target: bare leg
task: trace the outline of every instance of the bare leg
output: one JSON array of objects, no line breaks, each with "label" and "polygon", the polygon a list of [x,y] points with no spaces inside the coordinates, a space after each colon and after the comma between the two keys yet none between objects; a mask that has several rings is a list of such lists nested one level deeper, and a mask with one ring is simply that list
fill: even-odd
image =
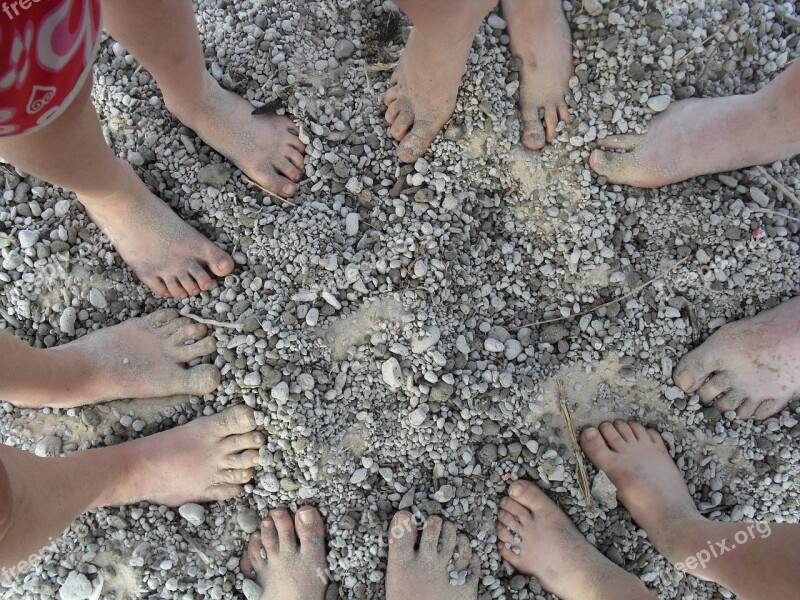
[{"label": "bare leg", "polygon": [[244,99],[232,92],[222,89],[206,70],[200,38],[196,27],[194,10],[191,0],[103,0],[104,27],[132,53],[155,78],[162,90],[167,107],[183,123],[196,131],[203,140],[229,159],[255,182],[274,193],[284,196],[292,196],[302,175],[304,146],[294,132],[295,124],[286,116],[252,116],[253,107]]},{"label": "bare leg", "polygon": [[[472,554],[469,540],[464,534],[458,534],[455,525],[444,521],[439,517],[430,517],[424,524],[419,540],[419,549],[414,549],[418,539],[417,522],[409,512],[399,512],[393,520],[389,534],[389,555],[386,579],[386,600],[398,600],[410,598],[417,600],[477,600],[478,584],[480,577],[480,559]],[[450,569],[457,572],[467,572],[465,583],[461,585],[452,585],[450,575]]]},{"label": "bare leg", "polygon": [[482,21],[496,4],[498,0],[440,0],[434,3],[427,0],[398,0],[398,4],[413,22],[414,27],[399,64],[392,76],[391,85],[385,96],[387,122],[391,125],[391,134],[399,143],[398,156],[402,162],[413,162],[424,155],[438,134],[453,114],[460,84],[473,41]]},{"label": "bare leg", "polygon": [[673,376],[675,383],[687,393],[697,393],[705,404],[713,403],[722,411],[735,410],[740,418],[766,419],[783,410],[792,399],[800,398],[800,296],[755,316],[724,326],[699,347],[685,356],[678,365]]},{"label": "bare leg", "polygon": [[0,515],[0,523],[6,522],[5,531],[0,525],[0,568],[11,570],[13,565],[39,551],[62,533],[81,513],[98,507],[144,501],[175,506],[190,502],[204,502],[229,499],[237,495],[253,475],[253,468],[258,464],[259,448],[266,442],[263,434],[255,432],[255,420],[251,409],[240,406],[157,435],[112,447],[75,452],[64,458],[41,458],[11,447],[0,445],[0,514],[7,507],[6,500],[10,497],[11,510]]},{"label": "bare leg", "polygon": [[209,273],[220,277],[233,271],[233,261],[228,255],[179,218],[164,202],[154,196],[136,176],[130,166],[116,159],[104,140],[98,117],[90,99],[91,79],[80,94],[60,117],[40,131],[12,139],[0,138],[0,154],[16,166],[42,179],[75,192],[91,217],[110,239],[122,257],[145,284],[157,294],[182,298],[214,287]]},{"label": "bare leg", "polygon": [[[618,135],[597,140],[601,149],[594,151],[590,159],[590,167],[611,182],[649,188],[666,185],[701,175],[735,170],[750,166],[788,159],[800,152],[800,68],[800,61],[789,68],[766,87],[753,95],[719,98],[682,100],[654,119],[647,135]],[[605,151],[614,149],[628,151],[622,154]]]},{"label": "bare leg", "polygon": [[239,564],[243,574],[256,580],[263,591],[262,600],[323,600],[328,582],[328,565],[325,556],[325,527],[320,513],[312,506],[301,507],[293,520],[286,508],[277,508],[262,522],[260,530],[252,535],[247,550]]},{"label": "bare leg", "polygon": [[[502,0],[503,15],[507,19],[513,53],[522,60],[522,70],[520,76],[520,99],[523,128],[522,142],[528,149],[537,150],[555,139],[558,121],[571,122],[565,96],[570,93],[569,81],[574,72],[573,55],[570,26],[565,17],[560,0]],[[544,112],[544,126],[539,113]]]},{"label": "bare leg", "polygon": [[185,364],[216,351],[216,340],[208,335],[205,326],[180,316],[176,309],[158,311],[146,317],[129,320],[122,324],[95,332],[67,345],[50,349],[33,349],[6,331],[0,331],[0,398],[19,406],[47,406],[70,407],[122,398],[143,398],[182,394],[204,395],[214,390],[220,381],[219,371],[212,365],[204,364],[188,369]]},{"label": "bare leg", "polygon": [[535,576],[544,589],[564,600],[650,600],[654,598],[639,580],[613,563],[588,542],[563,511],[534,484],[527,481],[517,481],[510,486],[510,496],[503,500],[497,526],[500,555],[518,571],[529,576]]},{"label": "bare leg", "polygon": [[604,471],[616,486],[619,498],[659,551],[678,568],[701,578],[719,583],[743,599],[776,600],[795,597],[800,586],[800,524],[740,524],[713,522],[706,519],[697,511],[684,480],[670,456],[661,436],[655,431],[639,424],[617,421],[586,430],[582,436],[581,444],[584,451],[596,466]]}]

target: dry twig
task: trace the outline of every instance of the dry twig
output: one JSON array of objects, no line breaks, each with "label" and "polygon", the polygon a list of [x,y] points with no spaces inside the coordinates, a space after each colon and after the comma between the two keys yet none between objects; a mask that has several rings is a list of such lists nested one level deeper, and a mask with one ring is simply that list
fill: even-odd
[{"label": "dry twig", "polygon": [[756,168],[762,176],[766,178],[772,185],[783,192],[785,196],[793,202],[800,208],[800,199],[784,184],[768,173],[764,167],[759,165]]},{"label": "dry twig", "polygon": [[209,326],[229,329],[233,329],[237,331],[241,331],[244,325],[240,324],[223,322],[210,319],[203,318],[193,314],[189,313],[182,316],[184,316],[193,320],[199,323]]},{"label": "dry twig", "polygon": [[582,452],[580,448],[571,413],[564,388],[563,380],[557,379],[557,385],[558,399],[566,424],[570,439],[572,444],[577,466],[577,474],[579,485],[584,496],[585,504],[587,509],[592,509],[592,503],[591,492]]},{"label": "dry twig", "polygon": [[258,188],[271,197],[279,200],[287,204],[296,208],[300,206],[296,204],[283,197],[276,194],[268,190],[257,183],[245,175],[243,175],[245,181],[254,186]]}]

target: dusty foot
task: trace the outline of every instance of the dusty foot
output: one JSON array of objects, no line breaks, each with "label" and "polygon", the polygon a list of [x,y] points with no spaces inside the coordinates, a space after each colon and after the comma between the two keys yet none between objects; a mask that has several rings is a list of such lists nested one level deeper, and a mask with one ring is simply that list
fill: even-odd
[{"label": "dusty foot", "polygon": [[611,595],[616,589],[623,590],[637,585],[630,576],[604,556],[586,540],[566,514],[533,483],[526,481],[516,481],[510,487],[510,496],[502,501],[496,532],[499,540],[498,548],[502,557],[519,572],[528,576],[535,576],[544,589],[556,595],[563,600],[587,600],[609,597],[621,598],[630,596]]},{"label": "dusty foot", "polygon": [[260,530],[252,535],[247,550],[239,564],[243,574],[254,579],[263,590],[262,600],[323,600],[329,580],[327,574],[328,565],[325,554],[325,527],[320,513],[314,508],[307,506],[300,508],[294,521],[286,508],[275,509],[262,523]]},{"label": "dusty foot", "polygon": [[698,348],[685,356],[679,364],[673,376],[674,382],[687,393],[697,393],[705,404],[713,403],[722,411],[735,410],[740,418],[766,419],[783,410],[791,400],[800,398],[800,296],[756,316],[724,326]]},{"label": "dusty foot", "polygon": [[212,276],[224,276],[232,272],[234,265],[230,256],[178,217],[167,204],[152,194],[136,176],[128,165],[121,164],[122,173],[118,179],[123,182],[114,194],[101,198],[77,197],[85,206],[90,217],[110,240],[121,256],[144,284],[157,294],[182,299],[213,287]]},{"label": "dusty foot", "polygon": [[[569,81],[574,73],[573,52],[570,27],[565,17],[560,0],[502,0],[503,14],[508,23],[512,53],[523,61],[520,76],[520,104],[523,126],[522,142],[525,147],[532,150],[538,150],[555,139],[557,126],[560,121],[571,122],[571,118],[565,98],[570,92]],[[544,113],[544,126],[540,115],[540,110]]]},{"label": "dusty foot", "polygon": [[[592,169],[612,182],[647,188],[659,187],[701,175],[730,171],[754,165],[770,163],[788,158],[800,152],[800,138],[795,127],[788,125],[791,121],[777,116],[783,109],[772,105],[769,95],[763,91],[753,95],[706,99],[689,99],[678,102],[654,119],[646,135],[621,135],[598,139],[599,149],[591,153],[590,164]],[[623,154],[607,151],[614,149],[627,151]]]},{"label": "dusty foot", "polygon": [[205,94],[193,103],[188,103],[180,99],[170,103],[170,98],[165,98],[166,105],[176,117],[193,130],[209,145],[228,158],[252,180],[269,191],[283,197],[294,196],[303,173],[305,147],[297,135],[295,123],[288,116],[270,115],[253,116],[253,107],[247,100],[230,91],[224,89],[208,74]]},{"label": "dusty foot", "polygon": [[107,492],[97,505],[119,505],[143,501],[170,506],[177,506],[190,502],[204,502],[230,499],[239,494],[243,485],[252,479],[255,466],[259,465],[259,450],[266,442],[264,435],[255,431],[256,424],[252,409],[241,405],[156,435],[112,447],[122,458],[120,472],[123,478],[117,488]]},{"label": "dusty foot", "polygon": [[387,108],[386,117],[392,137],[400,142],[397,153],[401,162],[414,162],[426,153],[436,137],[451,117],[455,109],[458,92],[472,44],[479,27],[495,0],[488,3],[484,1],[465,3],[464,9],[451,16],[447,22],[439,23],[434,31],[426,31],[417,26],[412,30],[400,61],[391,78],[390,85],[384,99]]},{"label": "dusty foot", "polygon": [[160,397],[180,394],[203,395],[211,392],[219,385],[220,375],[218,369],[209,363],[187,368],[186,363],[216,351],[216,340],[207,334],[207,327],[178,314],[177,309],[159,310],[143,318],[131,319],[119,325],[94,332],[70,344],[44,351],[63,368],[53,368],[57,395],[38,403],[61,407],[76,406],[123,398],[141,398]]},{"label": "dusty foot", "polygon": [[[387,573],[386,600],[476,600],[478,583],[480,576],[480,560],[472,554],[468,538],[457,533],[456,526],[437,517],[430,517],[424,525],[419,541],[419,549],[414,549],[418,539],[417,522],[409,512],[399,512],[393,520],[389,534],[389,555]],[[468,571],[465,584],[452,586],[449,568],[452,559],[455,572]]]},{"label": "dusty foot", "polygon": [[683,477],[671,457],[659,433],[638,423],[617,421],[613,423],[605,422],[597,428],[586,429],[581,437],[581,446],[585,454],[598,468],[605,472],[617,488],[617,496],[628,510],[635,521],[644,529],[654,546],[669,559],[674,561],[678,554],[683,559],[675,537],[686,525],[705,521],[696,508]]}]

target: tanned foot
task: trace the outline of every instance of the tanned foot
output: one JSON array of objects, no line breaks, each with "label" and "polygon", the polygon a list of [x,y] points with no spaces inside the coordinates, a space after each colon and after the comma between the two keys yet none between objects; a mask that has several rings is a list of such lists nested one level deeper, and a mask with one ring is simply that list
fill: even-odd
[{"label": "tanned foot", "polygon": [[[612,182],[647,188],[663,186],[701,175],[730,171],[750,166],[783,160],[800,153],[800,106],[796,101],[800,88],[800,63],[791,67],[764,89],[752,95],[721,98],[684,100],[676,103],[655,119],[646,135],[618,135],[598,140],[599,150],[594,151],[590,159],[592,169]],[[624,154],[614,153],[607,150],[626,150]]]},{"label": "tanned foot", "polygon": [[230,256],[178,217],[165,202],[154,196],[135,175],[129,165],[120,162],[121,173],[118,178],[122,183],[114,194],[101,198],[77,197],[85,206],[90,217],[110,240],[123,259],[133,270],[142,282],[158,295],[180,299],[209,290],[214,286],[212,276],[222,277],[232,272],[234,264]]},{"label": "tanned foot", "polygon": [[[565,98],[570,92],[569,81],[574,73],[573,52],[570,27],[563,12],[560,0],[502,0],[503,13],[508,23],[512,53],[522,61],[522,70],[520,74],[520,103],[523,127],[522,144],[530,150],[539,150],[548,142],[552,142],[556,136],[556,129],[560,120],[570,124],[571,118]],[[544,126],[540,113],[544,113]]]},{"label": "tanned foot", "polygon": [[206,326],[181,316],[176,309],[164,309],[142,318],[131,319],[121,324],[94,332],[70,344],[43,351],[54,361],[54,367],[41,374],[44,379],[52,374],[57,382],[48,387],[56,391],[48,398],[29,398],[25,405],[42,405],[66,407],[97,403],[122,398],[146,398],[185,394],[201,396],[213,391],[219,385],[220,377],[218,369],[209,363],[187,368],[187,363],[213,353],[216,349],[216,339],[208,335]]},{"label": "tanned foot", "polygon": [[256,581],[263,590],[262,600],[323,600],[328,583],[325,544],[325,527],[320,513],[314,507],[306,506],[299,509],[294,521],[286,508],[275,509],[262,523],[260,530],[252,535],[247,550],[240,563],[241,572]]},{"label": "tanned foot", "polygon": [[581,448],[598,469],[603,470],[617,488],[617,496],[657,549],[669,559],[674,561],[680,550],[676,545],[676,535],[697,522],[706,522],[696,508],[683,477],[671,457],[659,433],[634,422],[615,421],[602,423],[598,428],[587,429],[581,436]]},{"label": "tanned foot", "polygon": [[566,514],[533,483],[526,481],[516,481],[510,487],[510,496],[502,501],[496,530],[499,541],[498,548],[502,558],[519,572],[527,576],[534,576],[545,590],[554,594],[563,600],[588,600],[603,598],[651,598],[642,585],[604,556],[586,540]]},{"label": "tanned foot", "polygon": [[[409,512],[399,512],[393,520],[389,534],[389,554],[387,571],[386,600],[403,600],[411,598],[415,600],[476,600],[478,583],[480,576],[480,560],[472,554],[468,538],[458,534],[455,525],[433,516],[427,520],[419,537],[419,548],[415,549],[418,540],[417,523]],[[455,572],[468,571],[465,584],[452,586],[449,566],[452,562]]]},{"label": "tanned foot", "polygon": [[289,117],[274,114],[266,115],[252,115],[254,107],[245,99],[230,91],[224,89],[208,74],[204,95],[189,102],[184,99],[165,99],[167,106],[176,117],[193,130],[210,146],[228,158],[253,181],[270,192],[283,197],[293,196],[297,190],[297,184],[303,176],[305,146],[297,136],[296,125]]},{"label": "tanned foot", "polygon": [[245,406],[237,406],[212,416],[201,418],[177,428],[101,451],[114,451],[121,455],[120,473],[125,474],[117,489],[110,490],[98,505],[119,505],[143,501],[170,506],[177,506],[190,502],[196,503],[227,500],[238,495],[244,485],[252,479],[255,466],[259,465],[259,450],[266,442],[264,435],[255,431],[256,424],[253,411]]},{"label": "tanned foot", "polygon": [[783,410],[791,401],[800,397],[800,296],[758,315],[724,326],[699,347],[685,356],[679,364],[673,376],[674,382],[688,394],[697,393],[706,405],[714,403],[721,412],[734,410],[740,418],[766,419]]},{"label": "tanned foot", "polygon": [[400,61],[391,78],[390,85],[384,99],[387,108],[386,117],[392,137],[400,143],[396,154],[401,162],[413,162],[425,155],[432,143],[454,112],[461,80],[463,76],[472,44],[479,27],[495,0],[488,3],[482,0],[478,2],[467,2],[445,23],[438,23],[436,28],[431,31],[416,27],[412,30]]}]

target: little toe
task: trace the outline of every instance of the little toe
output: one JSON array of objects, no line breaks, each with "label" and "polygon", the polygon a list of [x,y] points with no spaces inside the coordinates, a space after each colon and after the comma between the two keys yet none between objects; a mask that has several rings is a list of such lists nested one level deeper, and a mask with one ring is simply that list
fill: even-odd
[{"label": "little toe", "polygon": [[214,286],[213,280],[205,269],[195,261],[192,261],[188,267],[188,271],[194,279],[198,286],[203,291],[210,291]]},{"label": "little toe", "polygon": [[288,510],[283,507],[273,510],[270,515],[274,522],[277,530],[280,543],[281,552],[296,552],[298,544],[293,520]]},{"label": "little toe", "polygon": [[162,309],[146,316],[145,319],[148,325],[154,328],[159,328],[176,319],[180,318],[180,312],[176,309]]},{"label": "little toe", "polygon": [[502,501],[501,506],[503,510],[510,514],[522,525],[524,525],[532,520],[532,514],[529,509],[515,500],[509,497],[507,497]]},{"label": "little toe", "polygon": [[505,544],[513,545],[516,541],[515,537],[516,533],[502,521],[502,510],[495,530],[497,536],[499,540]]},{"label": "little toe", "polygon": [[787,400],[769,399],[760,403],[760,404],[753,413],[752,417],[757,420],[765,420],[777,414],[781,411],[789,404]]},{"label": "little toe", "polygon": [[391,85],[388,89],[384,96],[384,104],[388,107],[392,104],[398,99],[399,95],[400,89],[398,85]]},{"label": "little toe", "polygon": [[535,151],[542,149],[546,143],[544,127],[540,118],[537,116],[523,122],[523,132],[522,143],[527,149]]},{"label": "little toe", "polygon": [[214,416],[215,422],[214,424],[216,432],[224,436],[242,434],[248,433],[254,431],[256,424],[253,410],[245,405],[238,405],[220,412]]},{"label": "little toe", "polygon": [[744,400],[740,406],[736,410],[737,416],[741,419],[751,419],[760,405],[762,401],[749,398]]},{"label": "little toe", "polygon": [[412,163],[425,155],[429,149],[439,132],[439,131],[431,122],[415,120],[414,125],[410,132],[404,137],[398,148],[397,155],[401,162],[408,163]]},{"label": "little toe", "polygon": [[513,567],[516,569],[520,562],[520,557],[513,549],[512,551],[513,543],[509,543],[508,545],[504,544],[498,544],[498,549],[499,553],[504,560]]},{"label": "little toe", "polygon": [[448,521],[443,524],[440,538],[441,554],[445,556],[449,559],[452,555],[455,549],[457,537],[457,527],[451,522]]},{"label": "little toe", "polygon": [[666,445],[662,437],[658,431],[651,428],[647,428],[647,433],[651,441],[655,444],[661,447],[662,449],[667,450]]},{"label": "little toe", "polygon": [[557,106],[553,104],[548,104],[545,108],[544,112],[545,116],[544,118],[546,127],[546,138],[547,142],[551,142],[557,137],[557,128],[559,121]]},{"label": "little toe", "polygon": [[218,387],[221,380],[221,375],[219,370],[214,366],[210,364],[201,364],[186,370],[183,375],[183,392],[178,392],[198,396],[202,396],[211,393]]},{"label": "little toe", "polygon": [[480,558],[477,556],[473,556],[468,566],[469,575],[468,573],[466,584],[469,585],[477,584],[477,580],[479,580],[481,575],[481,567]]},{"label": "little toe", "polygon": [[701,386],[697,392],[704,404],[708,405],[721,395],[731,390],[733,386],[730,375],[726,373],[717,373],[708,378],[705,383]]},{"label": "little toe", "polygon": [[572,116],[569,111],[569,106],[565,100],[561,100],[558,104],[557,108],[559,119],[569,125],[572,121]]},{"label": "little toe", "polygon": [[276,165],[276,169],[285,177],[295,183],[301,180],[303,174],[301,170],[296,167],[288,158],[284,157],[277,160]]},{"label": "little toe", "polygon": [[300,541],[301,551],[311,555],[323,555],[324,542],[325,536],[325,526],[321,515],[317,509],[309,506],[301,507],[296,515],[295,524],[296,530]]},{"label": "little toe", "polygon": [[650,441],[649,434],[644,426],[637,422],[629,422],[628,424],[635,437],[639,441]]},{"label": "little toe", "polygon": [[705,352],[702,345],[701,347],[685,355],[679,362],[673,374],[673,382],[687,394],[691,394],[697,391],[700,387],[712,373],[712,369],[705,359]]},{"label": "little toe", "polygon": [[592,427],[587,429],[582,433],[580,443],[582,450],[591,461],[600,468],[611,460],[613,456],[612,450],[601,433],[597,428]]},{"label": "little toe", "polygon": [[403,511],[396,514],[391,525],[389,537],[389,560],[400,561],[408,560],[413,555],[417,537],[417,526],[414,517],[408,511]]},{"label": "little toe", "polygon": [[472,559],[472,550],[469,538],[463,534],[459,534],[457,539],[456,548],[454,555],[454,569],[457,571],[462,571],[468,567]]},{"label": "little toe", "polygon": [[267,559],[271,554],[273,555],[278,553],[280,548],[280,542],[278,533],[273,517],[269,516],[263,519],[260,527],[261,541],[262,544],[267,553]]},{"label": "little toe", "polygon": [[596,140],[599,147],[606,149],[633,150],[641,140],[643,136],[637,135],[627,134],[625,135],[615,135],[603,137]]},{"label": "little toe", "polygon": [[[396,141],[400,141],[404,139],[414,124],[414,114],[409,110],[399,110],[397,115],[391,125],[390,130],[390,134]],[[400,104],[398,102],[394,104]]]},{"label": "little toe", "polygon": [[599,430],[609,447],[616,451],[621,450],[627,443],[613,424],[609,422],[604,422],[599,426]]},{"label": "little toe", "polygon": [[196,359],[210,355],[216,351],[217,347],[217,339],[211,336],[208,336],[194,343],[186,345],[181,345],[174,350],[174,354],[177,360],[182,363],[188,363]]},{"label": "little toe", "polygon": [[250,469],[259,466],[260,462],[260,454],[258,450],[250,449],[237,453],[228,455],[225,459],[224,466],[231,469]]},{"label": "little toe", "polygon": [[439,538],[442,529],[443,521],[439,516],[432,516],[424,523],[420,541],[420,551],[424,554],[428,556],[438,553]]},{"label": "little toe", "polygon": [[211,499],[222,502],[230,500],[238,496],[242,491],[243,487],[239,485],[224,484],[213,486],[210,491]]}]

